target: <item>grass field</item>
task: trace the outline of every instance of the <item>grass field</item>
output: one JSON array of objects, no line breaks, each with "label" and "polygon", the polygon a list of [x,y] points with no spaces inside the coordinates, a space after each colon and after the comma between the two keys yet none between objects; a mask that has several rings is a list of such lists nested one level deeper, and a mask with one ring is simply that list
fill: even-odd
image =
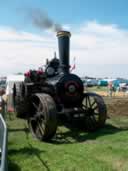
[{"label": "grass field", "polygon": [[111,117],[107,122],[106,126],[102,129],[94,133],[86,133],[76,129],[71,130],[65,127],[60,127],[58,128],[56,137],[49,143],[40,142],[32,137],[27,128],[27,123],[23,120],[18,119],[13,116],[7,121],[9,133],[8,142],[8,153],[9,167],[9,171],[70,171],[128,171],[128,117],[124,116]]}]

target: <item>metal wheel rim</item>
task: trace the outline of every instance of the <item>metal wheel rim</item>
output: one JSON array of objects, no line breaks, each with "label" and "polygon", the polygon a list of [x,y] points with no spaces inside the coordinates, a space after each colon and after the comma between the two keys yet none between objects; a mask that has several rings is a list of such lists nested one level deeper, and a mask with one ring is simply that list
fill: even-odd
[{"label": "metal wheel rim", "polygon": [[[85,123],[86,123],[89,130],[95,130],[95,129],[104,125],[106,118],[106,110],[105,105],[102,98],[99,95],[95,94],[87,93],[89,94],[86,94],[84,98],[82,103],[82,107],[85,111]],[[83,103],[84,101],[84,105]]]}]

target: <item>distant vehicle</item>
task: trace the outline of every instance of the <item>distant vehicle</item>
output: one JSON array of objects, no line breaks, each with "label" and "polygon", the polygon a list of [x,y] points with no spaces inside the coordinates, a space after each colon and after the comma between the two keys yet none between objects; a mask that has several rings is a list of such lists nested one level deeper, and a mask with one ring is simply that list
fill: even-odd
[{"label": "distant vehicle", "polygon": [[93,86],[97,86],[98,84],[98,80],[94,79],[87,79],[86,81],[86,85],[89,87]]},{"label": "distant vehicle", "polygon": [[6,80],[1,80],[0,82],[0,86],[1,88],[5,88],[6,86]]},{"label": "distant vehicle", "polygon": [[120,83],[119,85],[120,91],[128,91],[128,83]]},{"label": "distant vehicle", "polygon": [[83,86],[86,87],[87,87],[87,84],[86,79],[81,79],[83,83]]}]

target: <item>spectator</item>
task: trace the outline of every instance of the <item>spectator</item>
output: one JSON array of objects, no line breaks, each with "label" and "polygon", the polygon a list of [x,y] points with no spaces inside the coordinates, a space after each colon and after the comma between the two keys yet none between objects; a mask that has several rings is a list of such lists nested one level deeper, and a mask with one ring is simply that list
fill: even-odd
[{"label": "spectator", "polygon": [[113,87],[113,86],[112,82],[109,82],[108,85],[108,93],[110,97],[112,97]]},{"label": "spectator", "polygon": [[112,93],[115,97],[115,95],[117,88],[116,84],[112,84]]}]

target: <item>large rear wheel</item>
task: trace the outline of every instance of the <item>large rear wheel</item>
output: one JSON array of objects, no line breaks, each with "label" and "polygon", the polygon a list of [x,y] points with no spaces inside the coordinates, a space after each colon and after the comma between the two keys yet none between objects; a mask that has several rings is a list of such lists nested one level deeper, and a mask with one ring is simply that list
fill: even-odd
[{"label": "large rear wheel", "polygon": [[50,95],[43,93],[39,93],[41,94],[36,94],[32,96],[31,103],[31,116],[28,117],[28,123],[30,130],[34,136],[40,140],[47,141],[49,140],[55,135],[57,127],[56,108],[55,102],[54,101]]}]

